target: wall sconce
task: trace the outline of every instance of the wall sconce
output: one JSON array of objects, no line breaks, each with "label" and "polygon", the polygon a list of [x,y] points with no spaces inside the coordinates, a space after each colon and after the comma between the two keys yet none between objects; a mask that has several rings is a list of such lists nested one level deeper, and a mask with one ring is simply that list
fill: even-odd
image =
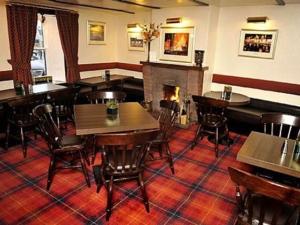
[{"label": "wall sconce", "polygon": [[177,17],[175,18],[167,18],[166,20],[166,24],[170,24],[181,23],[182,22],[182,18],[181,17]]},{"label": "wall sconce", "polygon": [[262,17],[248,17],[247,19],[247,23],[266,23],[266,22],[268,19],[268,17],[264,17],[266,16]]},{"label": "wall sconce", "polygon": [[127,28],[129,29],[134,28],[138,28],[139,27],[137,23],[133,23],[131,24],[127,24]]}]

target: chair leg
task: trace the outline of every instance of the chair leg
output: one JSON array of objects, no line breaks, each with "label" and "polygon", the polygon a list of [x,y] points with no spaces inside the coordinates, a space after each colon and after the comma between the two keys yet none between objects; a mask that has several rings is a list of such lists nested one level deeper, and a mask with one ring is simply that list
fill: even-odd
[{"label": "chair leg", "polygon": [[169,147],[169,143],[167,141],[163,143],[165,147],[166,151],[166,153],[168,157],[169,162],[172,173],[173,174],[175,174],[174,164],[172,155]]},{"label": "chair leg", "polygon": [[103,179],[103,171],[102,166],[95,166],[94,168],[93,166],[93,171],[94,177],[96,184],[97,188],[96,191],[98,194],[105,181]]},{"label": "chair leg", "polygon": [[90,182],[88,173],[86,167],[84,159],[81,151],[79,151],[80,159],[80,161],[83,173],[85,177],[87,185],[88,185],[89,188],[90,186]]},{"label": "chair leg", "polygon": [[108,191],[107,189],[108,193],[107,201],[106,216],[106,221],[108,221],[111,215],[112,205],[112,201],[113,185],[113,175],[112,177],[111,175],[110,180],[108,187]]},{"label": "chair leg", "polygon": [[22,141],[23,155],[25,159],[27,155],[27,146],[25,142],[24,131],[22,127],[20,127],[21,143]]},{"label": "chair leg", "polygon": [[93,149],[92,158],[91,161],[93,165],[96,157],[97,152],[96,141],[96,140],[95,136],[93,136]]},{"label": "chair leg", "polygon": [[199,125],[196,132],[194,139],[192,142],[191,147],[191,151],[195,146],[196,145],[201,133],[201,126],[199,123]]},{"label": "chair leg", "polygon": [[8,147],[9,138],[10,128],[10,124],[9,123],[7,124],[6,137],[5,148],[7,151]]},{"label": "chair leg", "polygon": [[55,169],[56,159],[55,155],[52,154],[50,158],[50,162],[48,172],[47,188],[47,191],[49,191],[51,184],[53,180],[54,174]]},{"label": "chair leg", "polygon": [[139,173],[138,180],[138,182],[142,192],[144,204],[147,212],[149,213],[150,211],[148,197],[146,191],[146,189],[144,183],[143,178],[141,173]]},{"label": "chair leg", "polygon": [[217,159],[218,157],[218,150],[219,136],[219,130],[220,129],[216,128],[215,139],[215,155]]}]

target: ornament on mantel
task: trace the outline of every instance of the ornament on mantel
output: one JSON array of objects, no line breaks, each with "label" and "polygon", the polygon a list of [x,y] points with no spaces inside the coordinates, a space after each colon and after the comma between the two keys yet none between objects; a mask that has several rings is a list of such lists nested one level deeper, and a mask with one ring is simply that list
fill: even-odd
[{"label": "ornament on mantel", "polygon": [[141,32],[143,35],[144,42],[147,44],[147,52],[148,50],[147,58],[147,62],[149,62],[150,56],[150,42],[159,37],[160,33],[159,28],[160,30],[161,24],[157,25],[154,24],[156,23],[151,23],[148,25],[142,25],[140,26],[142,30]]}]

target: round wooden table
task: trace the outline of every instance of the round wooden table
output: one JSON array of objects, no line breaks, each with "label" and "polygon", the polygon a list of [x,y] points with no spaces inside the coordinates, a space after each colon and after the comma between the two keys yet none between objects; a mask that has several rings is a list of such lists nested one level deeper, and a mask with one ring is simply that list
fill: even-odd
[{"label": "round wooden table", "polygon": [[[230,100],[227,100],[228,101],[230,106],[237,106],[246,105],[250,103],[250,98],[247,96],[241,94],[235,93],[232,92]],[[204,93],[204,96],[207,97],[221,100],[225,100],[220,96],[222,96],[222,92],[220,91],[212,91]]]}]

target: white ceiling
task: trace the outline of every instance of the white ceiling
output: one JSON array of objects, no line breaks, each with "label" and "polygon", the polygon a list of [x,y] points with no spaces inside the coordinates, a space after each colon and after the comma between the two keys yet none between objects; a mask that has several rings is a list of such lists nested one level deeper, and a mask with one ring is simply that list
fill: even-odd
[{"label": "white ceiling", "polygon": [[[137,11],[144,11],[151,10],[151,6],[154,7],[164,8],[192,6],[207,7],[203,5],[214,5],[223,7],[232,6],[237,6],[274,5],[278,5],[277,0],[10,0],[12,1],[37,3],[50,5],[54,4],[61,7],[66,6],[70,6],[71,3],[75,7],[81,7],[77,4],[85,5],[115,9],[133,13]],[[283,0],[286,5],[291,4],[300,4],[300,0]],[[132,3],[134,4],[128,4],[128,2]],[[138,4],[142,5],[144,6],[139,6]],[[285,7],[283,6],[277,6],[280,7]],[[67,3],[69,4],[62,4]],[[143,7],[148,6],[150,7]]]}]

